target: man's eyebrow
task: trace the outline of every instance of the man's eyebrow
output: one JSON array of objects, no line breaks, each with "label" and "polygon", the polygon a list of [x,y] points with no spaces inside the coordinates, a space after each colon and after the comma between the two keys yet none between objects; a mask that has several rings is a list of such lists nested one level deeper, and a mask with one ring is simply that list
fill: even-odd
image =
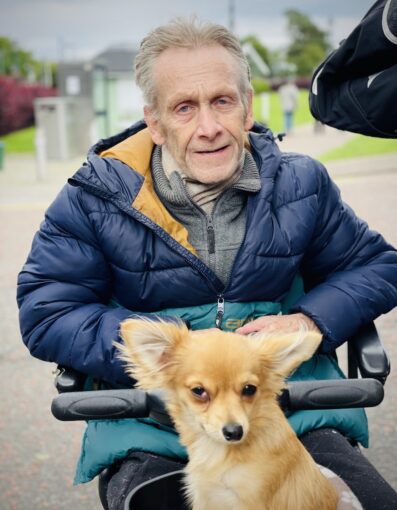
[{"label": "man's eyebrow", "polygon": [[[190,92],[185,92],[177,93],[169,98],[169,102],[168,106],[172,109],[179,104],[184,102],[188,102],[197,100],[198,94],[194,91]],[[226,96],[230,97],[234,99],[238,97],[238,91],[231,87],[223,88],[214,91],[211,95],[211,100]]]},{"label": "man's eyebrow", "polygon": [[169,105],[171,108],[176,106],[181,103],[186,102],[188,102],[196,99],[197,97],[197,93],[193,92],[184,92],[182,93],[177,93],[169,98]]}]

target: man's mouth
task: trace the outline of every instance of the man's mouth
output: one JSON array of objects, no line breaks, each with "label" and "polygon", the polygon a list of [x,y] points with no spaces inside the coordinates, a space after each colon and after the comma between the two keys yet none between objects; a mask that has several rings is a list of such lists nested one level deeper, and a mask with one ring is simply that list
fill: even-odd
[{"label": "man's mouth", "polygon": [[201,154],[215,154],[220,153],[224,151],[228,148],[228,145],[226,145],[216,149],[204,150],[200,150],[196,151],[196,153]]}]

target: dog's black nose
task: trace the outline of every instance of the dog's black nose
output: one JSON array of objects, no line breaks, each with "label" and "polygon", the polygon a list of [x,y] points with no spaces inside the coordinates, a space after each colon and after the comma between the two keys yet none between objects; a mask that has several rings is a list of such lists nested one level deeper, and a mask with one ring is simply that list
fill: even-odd
[{"label": "dog's black nose", "polygon": [[243,434],[243,428],[241,425],[234,423],[230,423],[226,425],[225,425],[222,430],[224,436],[227,441],[238,441],[242,438]]}]

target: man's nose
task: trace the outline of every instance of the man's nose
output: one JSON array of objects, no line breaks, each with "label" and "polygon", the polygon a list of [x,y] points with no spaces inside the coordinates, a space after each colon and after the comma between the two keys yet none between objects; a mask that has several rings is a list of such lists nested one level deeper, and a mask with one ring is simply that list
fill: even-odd
[{"label": "man's nose", "polygon": [[220,131],[221,127],[219,123],[215,112],[209,107],[202,107],[199,112],[197,134],[200,136],[205,137],[210,139],[214,139]]}]

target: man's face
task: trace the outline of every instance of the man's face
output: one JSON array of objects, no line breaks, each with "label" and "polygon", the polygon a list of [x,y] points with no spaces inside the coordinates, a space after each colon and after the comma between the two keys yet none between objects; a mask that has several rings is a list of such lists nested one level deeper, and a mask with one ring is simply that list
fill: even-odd
[{"label": "man's face", "polygon": [[239,86],[240,82],[236,61],[225,48],[217,45],[196,49],[171,48],[164,51],[158,58],[154,65],[154,74],[157,97],[157,116],[153,115],[149,108],[145,106],[145,118],[155,144],[165,144],[181,170],[190,178],[203,183],[219,183],[228,179],[235,171],[240,161],[246,133],[252,126],[252,97],[249,95],[247,113],[244,109]]}]

